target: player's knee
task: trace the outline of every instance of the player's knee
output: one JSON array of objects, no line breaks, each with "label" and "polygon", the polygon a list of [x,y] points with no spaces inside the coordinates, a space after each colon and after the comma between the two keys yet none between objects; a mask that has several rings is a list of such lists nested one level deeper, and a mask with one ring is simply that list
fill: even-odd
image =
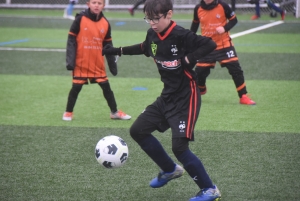
[{"label": "player's knee", "polygon": [[204,78],[208,76],[210,73],[210,68],[208,68],[196,67],[195,70],[196,73],[199,79],[199,77],[204,77]]},{"label": "player's knee", "polygon": [[111,91],[110,85],[109,82],[104,82],[106,83],[99,83],[99,85],[102,89],[104,93],[105,91],[107,93]]},{"label": "player's knee", "polygon": [[110,87],[110,85],[107,81],[106,83],[99,83],[99,85],[102,89],[104,96],[109,99],[110,98],[114,97],[114,94]]},{"label": "player's knee", "polygon": [[139,141],[140,140],[142,135],[140,135],[140,131],[141,129],[139,125],[135,122],[134,122],[130,128],[130,130],[129,128],[130,135],[135,141]]},{"label": "player's knee", "polygon": [[230,75],[235,76],[242,75],[243,73],[242,69],[241,68],[241,67],[238,62],[234,63],[230,63],[226,64],[226,68],[227,68]]},{"label": "player's knee", "polygon": [[203,68],[197,67],[195,68],[195,72],[199,75],[203,70]]},{"label": "player's knee", "polygon": [[140,125],[144,125],[143,122],[143,120],[139,118],[137,118],[135,122],[132,125],[129,130],[130,135],[135,141],[139,143],[139,142],[144,141],[142,140],[150,136],[148,135],[151,135],[151,132],[147,130],[145,130],[145,128]]},{"label": "player's knee", "polygon": [[176,157],[180,156],[180,155],[188,149],[189,149],[189,140],[186,138],[173,138],[172,141],[172,150],[175,156]]}]

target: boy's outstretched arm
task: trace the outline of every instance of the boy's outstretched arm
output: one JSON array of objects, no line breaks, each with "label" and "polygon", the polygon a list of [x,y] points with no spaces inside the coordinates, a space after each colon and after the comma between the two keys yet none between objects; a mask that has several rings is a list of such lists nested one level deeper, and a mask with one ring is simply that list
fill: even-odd
[{"label": "boy's outstretched arm", "polygon": [[194,51],[184,56],[181,61],[182,61],[184,66],[191,69],[193,68],[199,59],[205,56],[214,50],[217,46],[215,42],[210,38],[206,37],[199,36],[197,37],[202,38],[201,46],[200,46]]},{"label": "boy's outstretched arm", "polygon": [[122,54],[125,55],[139,55],[144,54],[144,52],[143,43],[139,44],[138,44],[130,46],[116,48],[109,45],[106,45],[102,51],[102,55],[116,55],[121,56]]}]

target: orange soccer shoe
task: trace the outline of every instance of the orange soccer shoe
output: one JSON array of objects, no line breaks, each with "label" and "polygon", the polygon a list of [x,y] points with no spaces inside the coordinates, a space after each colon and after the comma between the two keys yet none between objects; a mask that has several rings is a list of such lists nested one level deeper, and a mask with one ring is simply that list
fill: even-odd
[{"label": "orange soccer shoe", "polygon": [[256,103],[252,100],[245,94],[241,96],[243,97],[240,98],[240,104],[251,105],[255,105]]},{"label": "orange soccer shoe", "polygon": [[131,116],[128,115],[120,110],[116,111],[118,112],[112,113],[110,114],[110,118],[113,119],[127,120],[131,119]]},{"label": "orange soccer shoe", "polygon": [[281,19],[284,20],[285,19],[286,11],[284,9],[281,14]]},{"label": "orange soccer shoe", "polygon": [[62,119],[62,120],[67,121],[71,121],[73,117],[73,112],[64,112]]},{"label": "orange soccer shoe", "polygon": [[259,16],[255,15],[254,14],[251,18],[251,20],[256,20],[260,18]]},{"label": "orange soccer shoe", "polygon": [[134,10],[131,8],[129,9],[128,10],[131,16],[134,16]]}]

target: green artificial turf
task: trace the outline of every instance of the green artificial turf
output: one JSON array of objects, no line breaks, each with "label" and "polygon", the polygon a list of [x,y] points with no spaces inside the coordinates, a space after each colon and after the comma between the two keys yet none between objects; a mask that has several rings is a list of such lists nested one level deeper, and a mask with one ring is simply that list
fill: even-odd
[{"label": "green artificial turf", "polygon": [[[186,173],[182,177],[171,182],[163,188],[157,189],[152,189],[147,185],[151,179],[156,176],[158,169],[133,141],[129,136],[127,128],[103,128],[52,126],[6,126],[2,125],[0,129],[2,137],[0,149],[1,162],[0,169],[1,183],[0,200],[113,200],[147,200],[176,201],[187,200],[198,191],[196,186]],[[298,200],[299,192],[295,190],[299,185],[299,154],[295,151],[299,149],[299,134],[285,133],[244,132],[208,131],[196,131],[197,142],[191,143],[191,148],[201,159],[214,182],[217,183],[222,192],[223,200],[239,201],[246,200],[260,201],[267,200]],[[94,149],[97,142],[101,137],[115,133],[126,141],[129,147],[129,159],[121,169],[107,170],[100,166],[94,158]],[[167,151],[171,153],[170,131],[162,135],[155,133],[157,137],[165,146]]]},{"label": "green artificial turf", "polygon": [[[67,35],[72,21],[61,18],[62,11],[0,9],[0,174],[0,200],[10,201],[37,200],[138,201],[178,201],[187,200],[196,194],[199,190],[187,173],[182,177],[171,182],[163,188],[153,189],[149,187],[149,181],[158,174],[159,169],[130,137],[129,132],[130,126],[147,105],[152,103],[160,94],[163,87],[153,60],[142,56],[121,56],[118,63],[119,74],[115,77],[108,73],[111,86],[117,101],[118,107],[133,117],[127,121],[110,120],[109,109],[98,85],[88,85],[83,87],[75,107],[73,121],[67,122],[61,120],[71,85],[71,74],[65,67],[65,50]],[[195,142],[190,143],[191,150],[200,157],[214,183],[218,185],[224,201],[290,201],[299,199],[300,159],[300,109],[299,105],[300,73],[299,67],[300,59],[300,27],[298,21],[289,17],[285,23],[264,30],[233,39],[246,80],[247,89],[252,98],[258,103],[254,106],[240,105],[233,81],[227,71],[217,64],[207,81],[208,93],[202,97],[201,111],[195,130]],[[112,34],[115,46],[121,46],[135,44],[144,40],[148,25],[142,21],[142,12],[131,18],[124,12],[106,12],[112,27]],[[118,135],[126,141],[129,147],[129,158],[125,165],[118,169],[108,170],[100,166],[95,159],[94,150],[97,143],[102,137],[113,134]],[[270,19],[264,16],[262,20],[251,22],[246,15],[231,32],[237,33],[269,23]],[[171,134],[169,130],[162,134],[155,132],[154,134],[162,143],[172,158],[176,161],[171,148]],[[190,26],[190,14],[178,13],[178,23],[187,28]],[[6,48],[54,48],[59,50],[13,50]]]}]

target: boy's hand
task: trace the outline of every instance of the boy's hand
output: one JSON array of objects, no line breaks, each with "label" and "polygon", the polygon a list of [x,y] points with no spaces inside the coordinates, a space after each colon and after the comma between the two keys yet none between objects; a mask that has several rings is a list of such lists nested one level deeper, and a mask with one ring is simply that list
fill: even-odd
[{"label": "boy's hand", "polygon": [[225,31],[224,27],[222,26],[220,26],[216,28],[216,32],[219,34],[223,34]]},{"label": "boy's hand", "polygon": [[122,51],[121,48],[122,47],[117,48],[113,47],[112,46],[108,44],[108,45],[105,46],[102,50],[102,55],[116,55],[121,56]]},{"label": "boy's hand", "polygon": [[191,69],[195,66],[196,62],[192,61],[189,60],[188,56],[185,56],[181,58],[181,62],[182,66],[186,67],[187,68]]},{"label": "boy's hand", "polygon": [[117,66],[116,59],[114,55],[107,55],[105,56],[106,58],[109,69],[112,74],[112,75],[116,76],[118,72]]}]

